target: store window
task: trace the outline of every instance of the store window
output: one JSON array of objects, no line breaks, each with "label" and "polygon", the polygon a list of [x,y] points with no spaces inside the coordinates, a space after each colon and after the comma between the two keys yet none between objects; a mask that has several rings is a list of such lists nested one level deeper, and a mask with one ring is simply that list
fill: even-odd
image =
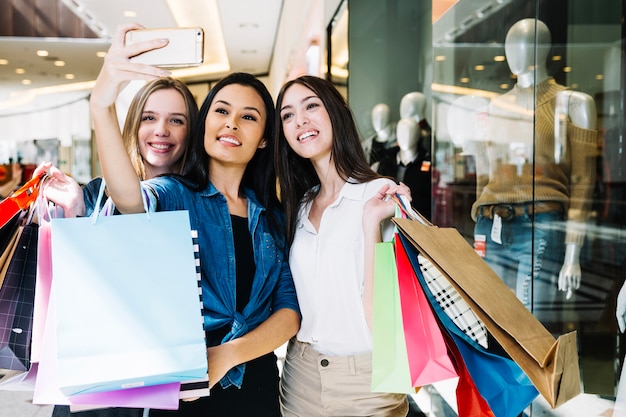
[{"label": "store window", "polygon": [[[430,191],[414,193],[414,202],[429,199],[430,220],[437,226],[456,228],[498,274],[516,296],[554,336],[576,330],[582,394],[554,411],[539,397],[524,414],[577,416],[612,415],[621,378],[626,402],[626,376],[622,378],[626,339],[618,326],[626,307],[626,292],[618,299],[626,274],[626,176],[624,50],[626,4],[621,0],[605,0],[595,3],[572,0],[435,0],[431,2],[358,0],[346,2],[349,13],[347,33],[349,59],[341,63],[348,72],[339,81],[346,89],[370,163],[378,169],[375,147],[395,153],[402,144],[402,136],[410,132],[402,102],[421,93],[422,119],[429,123]],[[430,387],[430,415],[445,416],[454,408],[454,384]]]},{"label": "store window", "polygon": [[[616,297],[626,277],[626,234],[623,214],[626,207],[626,160],[624,154],[623,1],[603,1],[601,10],[584,2],[561,0],[527,1],[507,0],[457,1],[433,22],[433,82],[432,86],[433,130],[433,222],[439,226],[456,227],[549,331],[556,335],[576,330],[580,362],[582,395],[573,400],[567,416],[586,416],[612,409],[624,356],[623,339],[616,320]],[[538,400],[528,412],[556,416]]]}]

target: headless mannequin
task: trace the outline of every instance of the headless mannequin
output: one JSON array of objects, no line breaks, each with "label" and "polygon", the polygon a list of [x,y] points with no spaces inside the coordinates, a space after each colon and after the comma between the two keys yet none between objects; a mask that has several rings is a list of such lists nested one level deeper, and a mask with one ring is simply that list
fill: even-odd
[{"label": "headless mannequin", "polygon": [[[589,212],[595,172],[594,166],[597,153],[596,111],[593,99],[584,93],[570,91],[554,83],[547,73],[545,65],[551,44],[551,35],[545,24],[534,19],[523,19],[512,26],[505,37],[505,53],[510,69],[517,77],[517,85],[510,91],[492,100],[488,107],[487,127],[484,131],[485,137],[476,142],[477,199],[472,209],[472,216],[477,222],[475,239],[487,236],[502,247],[509,243],[504,242],[506,222],[510,220],[493,213],[494,207],[515,207],[536,221],[544,216],[556,214],[550,207],[557,207],[563,218],[547,218],[545,222],[565,222],[565,253],[558,276],[557,290],[566,291],[568,300],[580,285],[581,275],[579,256],[585,233],[584,224]],[[515,289],[518,296],[530,308],[532,293],[528,288],[528,281],[522,282],[519,270]],[[559,260],[548,262],[533,257],[533,271],[525,271],[535,277],[536,269],[548,268]],[[551,255],[554,242],[547,241],[520,243],[535,246],[535,254],[539,245],[544,247],[546,256]],[[491,228],[478,230],[482,215],[492,216]],[[542,296],[544,288],[534,290],[534,297]],[[474,143],[468,146],[473,154]],[[523,291],[526,298],[520,296]]]},{"label": "headless mannequin", "polygon": [[395,140],[393,125],[390,121],[390,109],[388,105],[383,103],[379,103],[374,106],[371,113],[371,119],[375,134],[372,140],[370,155],[370,165],[372,165],[379,161],[383,156],[386,150]]}]

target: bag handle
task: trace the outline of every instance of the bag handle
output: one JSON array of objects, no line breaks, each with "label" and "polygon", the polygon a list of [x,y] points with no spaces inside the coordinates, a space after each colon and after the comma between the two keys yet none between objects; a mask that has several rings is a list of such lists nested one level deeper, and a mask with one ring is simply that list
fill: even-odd
[{"label": "bag handle", "polygon": [[[407,197],[400,194],[391,195],[391,199],[395,202],[397,207],[406,218],[417,221],[427,226],[434,226],[431,222],[419,212],[413,209]],[[401,217],[397,212],[395,217]]]},{"label": "bag handle", "polygon": [[21,187],[12,193],[8,198],[17,204],[20,209],[24,209],[30,206],[36,199],[38,195],[40,182],[45,178],[47,174],[42,174],[42,175],[32,178],[28,181]]},{"label": "bag handle", "polygon": [[[95,224],[101,212],[101,203],[104,193],[106,187],[106,183],[104,177],[101,177],[101,183],[95,205],[94,210],[91,216],[91,223]],[[145,195],[144,191],[140,184],[141,193],[144,209],[148,218],[150,218],[147,199]],[[104,215],[111,215],[113,212],[115,207],[113,202],[111,202],[110,209]]]}]

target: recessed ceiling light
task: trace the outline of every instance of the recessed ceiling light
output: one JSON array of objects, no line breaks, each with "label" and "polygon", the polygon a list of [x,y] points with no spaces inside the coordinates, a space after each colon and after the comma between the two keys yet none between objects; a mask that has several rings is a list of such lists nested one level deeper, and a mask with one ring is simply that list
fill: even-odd
[{"label": "recessed ceiling light", "polygon": [[563,72],[567,73],[571,72],[572,68],[568,66],[567,66],[563,68]]},{"label": "recessed ceiling light", "polygon": [[8,65],[9,63],[10,62],[6,59],[0,59],[0,65]]},{"label": "recessed ceiling light", "polygon": [[24,85],[31,85],[32,83],[32,81],[28,79],[24,79],[20,82]]},{"label": "recessed ceiling light", "polygon": [[62,67],[66,65],[65,61],[59,60],[58,60],[54,62],[54,65],[58,67]]},{"label": "recessed ceiling light", "polygon": [[485,68],[485,66],[483,65],[477,65],[473,68],[477,71],[483,71]]},{"label": "recessed ceiling light", "polygon": [[37,56],[44,57],[49,55],[49,52],[46,50],[37,50],[36,53]]},{"label": "recessed ceiling light", "polygon": [[506,58],[502,55],[497,55],[499,56],[494,56],[494,61],[499,62],[504,62]]},{"label": "recessed ceiling light", "polygon": [[64,78],[68,80],[72,80],[75,79],[75,75],[73,74],[67,73],[69,74],[65,74]]},{"label": "recessed ceiling light", "polygon": [[509,88],[509,84],[503,83],[504,84],[500,84],[500,88],[504,90],[504,89],[508,89]]},{"label": "recessed ceiling light", "polygon": [[23,74],[27,71],[25,69],[21,68],[16,68],[15,71],[16,74]]},{"label": "recessed ceiling light", "polygon": [[98,51],[97,53],[96,51],[96,56],[100,58],[104,58],[106,55],[106,51]]},{"label": "recessed ceiling light", "polygon": [[128,10],[123,12],[124,17],[136,17],[137,15],[136,11]]}]

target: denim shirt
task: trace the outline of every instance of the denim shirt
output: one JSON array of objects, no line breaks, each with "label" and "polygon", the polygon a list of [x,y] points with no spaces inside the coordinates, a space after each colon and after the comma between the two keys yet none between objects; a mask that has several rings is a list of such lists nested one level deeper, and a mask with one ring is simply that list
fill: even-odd
[{"label": "denim shirt", "polygon": [[[211,184],[199,192],[191,190],[173,177],[157,177],[143,182],[144,193],[148,200],[148,206],[159,211],[188,210],[192,229],[197,230],[199,243],[204,323],[205,332],[228,326],[230,330],[223,339],[222,343],[239,337],[256,328],[274,312],[283,308],[288,308],[300,313],[293,281],[288,262],[288,254],[270,232],[265,208],[261,206],[253,192],[248,189],[244,190],[248,205],[248,228],[252,238],[256,270],[253,281],[249,302],[240,314],[236,308],[236,281],[234,240],[231,219],[225,197]],[[232,385],[241,387],[245,370],[245,363],[230,370],[220,383],[225,388]]]}]

